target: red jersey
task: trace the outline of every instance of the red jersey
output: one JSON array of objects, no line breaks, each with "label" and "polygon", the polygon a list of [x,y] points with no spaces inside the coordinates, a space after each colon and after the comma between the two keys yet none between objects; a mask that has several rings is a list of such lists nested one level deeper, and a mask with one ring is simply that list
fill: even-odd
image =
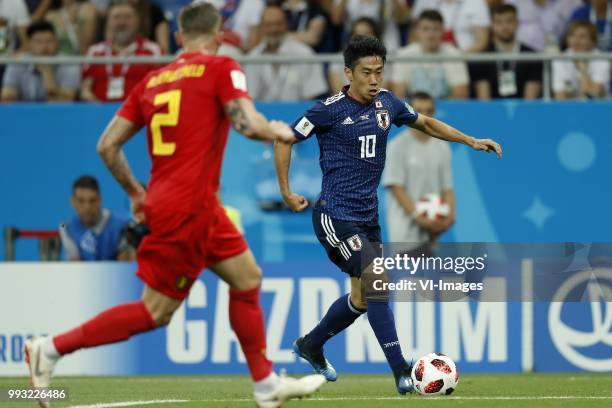
[{"label": "red jersey", "polygon": [[[144,64],[138,65],[119,64],[109,65],[85,65],[83,71],[83,79],[88,78],[93,78],[92,90],[97,99],[104,102],[111,101],[119,101],[124,100],[137,83],[149,72],[159,67],[159,65]],[[161,49],[156,43],[139,36],[128,48],[128,54],[136,56],[157,56],[161,55]],[[118,56],[117,52],[112,49],[111,45],[107,42],[101,42],[90,46],[87,52],[87,56]]]},{"label": "red jersey", "polygon": [[246,78],[240,66],[230,57],[207,55],[199,53],[184,53],[167,66],[150,73],[136,86],[117,114],[135,124],[147,126],[147,141],[152,164],[151,174],[145,205],[189,212],[197,212],[209,205],[218,189],[223,155],[231,122],[224,112],[224,105],[234,99],[242,97],[250,98],[246,86]]}]

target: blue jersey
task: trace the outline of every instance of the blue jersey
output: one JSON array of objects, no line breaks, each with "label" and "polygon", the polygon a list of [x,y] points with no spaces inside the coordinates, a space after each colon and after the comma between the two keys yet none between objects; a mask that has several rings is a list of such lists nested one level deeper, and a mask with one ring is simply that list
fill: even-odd
[{"label": "blue jersey", "polygon": [[321,194],[315,205],[316,209],[335,219],[349,221],[371,221],[378,219],[378,207],[377,190],[385,164],[387,139],[391,124],[398,126],[414,123],[417,119],[418,115],[408,103],[402,101],[385,89],[381,90],[373,101],[367,105],[361,104],[348,95],[346,86],[342,92],[314,105],[299,119],[295,121],[292,126],[296,138],[301,141],[316,134],[320,150],[320,166],[323,174]]},{"label": "blue jersey", "polygon": [[83,224],[78,217],[75,217],[60,228],[60,235],[64,249],[65,255],[67,259],[78,259],[82,261],[93,261],[116,260],[119,253],[128,249],[128,244],[126,240],[123,236],[123,230],[129,224],[129,219],[113,214],[108,209],[103,209],[98,223],[94,227],[89,227]]}]

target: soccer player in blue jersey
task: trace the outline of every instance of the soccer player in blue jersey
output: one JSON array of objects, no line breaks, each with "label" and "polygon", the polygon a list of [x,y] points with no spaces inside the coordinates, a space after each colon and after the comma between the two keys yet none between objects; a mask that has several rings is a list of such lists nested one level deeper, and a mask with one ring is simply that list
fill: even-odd
[{"label": "soccer player in blue jersey", "polygon": [[488,139],[475,139],[438,120],[419,114],[408,104],[381,87],[386,54],[385,46],[377,38],[358,36],[350,41],[344,52],[345,73],[349,83],[341,92],[313,106],[292,125],[295,138],[291,141],[277,141],[275,145],[275,161],[280,188],[285,202],[294,211],[303,211],[308,205],[307,199],[291,191],[288,181],[292,144],[303,141],[316,134],[320,149],[320,164],[323,175],[322,190],[313,210],[313,226],[318,239],[325,249],[331,261],[351,276],[351,291],[334,302],[318,325],[294,343],[294,351],[312,365],[315,371],[322,374],[330,381],[336,381],[336,371],[323,354],[323,346],[327,340],[345,329],[367,310],[369,322],[393,373],[398,392],[403,395],[413,390],[410,374],[411,368],[403,356],[396,332],[394,317],[388,303],[388,293],[379,293],[375,296],[367,296],[367,277],[371,275],[373,258],[379,256],[381,239],[378,218],[377,188],[384,168],[387,139],[391,124],[398,126],[407,125],[440,139],[466,144],[476,150],[495,152],[501,159],[501,148],[495,141]]}]

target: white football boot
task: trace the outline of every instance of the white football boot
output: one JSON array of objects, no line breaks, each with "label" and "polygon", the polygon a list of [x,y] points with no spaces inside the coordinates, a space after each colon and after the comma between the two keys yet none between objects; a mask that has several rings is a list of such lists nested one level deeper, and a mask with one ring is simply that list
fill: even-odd
[{"label": "white football boot", "polygon": [[319,374],[313,374],[299,378],[295,378],[280,376],[276,387],[270,392],[266,393],[258,392],[254,392],[254,397],[256,404],[259,408],[276,408],[281,407],[282,403],[291,399],[308,397],[317,391],[321,386],[327,382],[324,376]]},{"label": "white football boot", "polygon": [[[26,363],[28,364],[30,375],[30,385],[35,388],[49,388],[52,373],[56,363],[56,360],[51,359],[46,356],[43,351],[43,345],[46,339],[43,336],[26,340],[24,349],[25,353]],[[38,400],[40,408],[47,408],[51,406],[50,402],[47,400]]]}]

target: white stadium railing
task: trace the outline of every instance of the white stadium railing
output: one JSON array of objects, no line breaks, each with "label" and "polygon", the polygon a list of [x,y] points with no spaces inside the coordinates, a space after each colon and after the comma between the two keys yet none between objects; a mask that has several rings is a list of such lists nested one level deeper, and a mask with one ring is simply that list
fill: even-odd
[{"label": "white stadium railing", "polygon": [[[515,61],[524,62],[542,62],[544,67],[543,76],[543,96],[547,101],[551,96],[551,62],[557,60],[612,60],[612,52],[602,53],[578,53],[574,54],[554,53],[491,53],[448,55],[401,56],[389,55],[386,62],[423,63],[460,62],[474,63],[481,62]],[[165,64],[177,57],[173,55],[151,57],[145,56],[92,57],[86,56],[67,56],[61,55],[49,57],[29,56],[0,56],[0,65],[13,64],[46,64],[57,65],[136,64]],[[245,55],[235,59],[243,65],[254,64],[300,64],[335,63],[343,61],[341,54],[315,54],[310,56],[268,55],[251,56]]]}]

